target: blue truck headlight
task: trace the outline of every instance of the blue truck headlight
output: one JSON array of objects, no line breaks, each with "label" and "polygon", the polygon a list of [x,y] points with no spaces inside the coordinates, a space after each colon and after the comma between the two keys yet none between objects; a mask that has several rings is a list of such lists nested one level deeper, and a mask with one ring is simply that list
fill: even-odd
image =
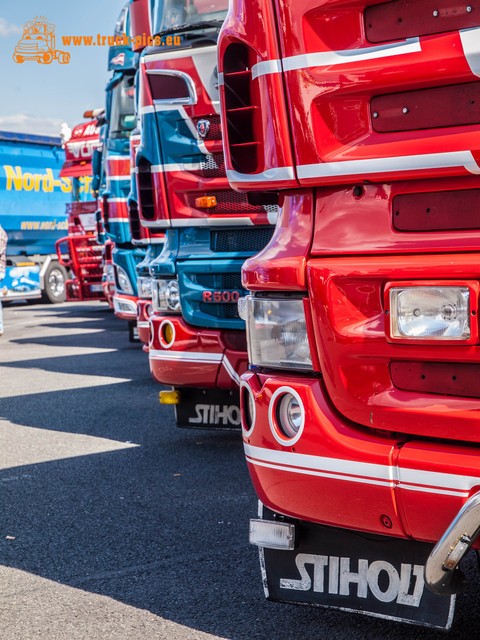
[{"label": "blue truck headlight", "polygon": [[140,298],[150,299],[152,295],[151,280],[149,277],[137,277],[137,284],[138,294]]},{"label": "blue truck headlight", "polygon": [[117,283],[119,290],[129,295],[134,295],[134,291],[132,285],[128,276],[126,272],[121,266],[115,265],[116,272],[117,278]]},{"label": "blue truck headlight", "polygon": [[307,333],[303,299],[282,298],[278,299],[256,298],[252,296],[247,296],[239,301],[239,313],[246,323],[249,360],[251,364],[267,367],[306,370],[312,370],[312,362]]},{"label": "blue truck headlight", "polygon": [[390,335],[392,339],[455,341],[468,341],[471,337],[470,289],[466,286],[439,286],[435,285],[427,286],[413,286],[392,286],[389,290]]},{"label": "blue truck headlight", "polygon": [[176,279],[163,280],[159,279],[152,279],[152,300],[154,311],[157,313],[174,313],[181,314],[180,293],[178,282]]}]

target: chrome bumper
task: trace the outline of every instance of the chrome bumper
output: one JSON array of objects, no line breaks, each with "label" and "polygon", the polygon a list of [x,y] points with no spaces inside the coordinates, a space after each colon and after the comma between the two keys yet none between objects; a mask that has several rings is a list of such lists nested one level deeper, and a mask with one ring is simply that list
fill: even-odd
[{"label": "chrome bumper", "polygon": [[480,491],[467,500],[442,537],[432,551],[425,565],[425,581],[427,586],[432,592],[442,595],[457,593],[463,590],[466,582],[463,573],[457,568],[460,561],[468,551],[474,543],[480,532]]}]

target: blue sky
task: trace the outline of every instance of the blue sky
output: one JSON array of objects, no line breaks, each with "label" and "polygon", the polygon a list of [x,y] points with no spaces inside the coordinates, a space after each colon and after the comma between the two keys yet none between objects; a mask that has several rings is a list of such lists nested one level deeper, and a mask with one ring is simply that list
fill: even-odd
[{"label": "blue sky", "polygon": [[[0,57],[2,72],[1,78],[2,86],[0,93],[0,130],[16,131],[54,135],[58,135],[61,123],[66,121],[71,127],[82,121],[84,111],[91,108],[103,107],[104,102],[104,89],[108,79],[107,64],[107,47],[90,46],[66,47],[62,45],[61,35],[92,35],[96,38],[97,33],[107,36],[113,34],[114,25],[126,0],[24,0],[13,2],[0,0]],[[55,60],[49,65],[40,64],[35,61],[26,61],[22,64],[14,63],[12,56],[16,43],[20,39],[24,23],[38,15],[42,15],[55,25],[56,48],[71,52],[71,63],[62,65]]]}]

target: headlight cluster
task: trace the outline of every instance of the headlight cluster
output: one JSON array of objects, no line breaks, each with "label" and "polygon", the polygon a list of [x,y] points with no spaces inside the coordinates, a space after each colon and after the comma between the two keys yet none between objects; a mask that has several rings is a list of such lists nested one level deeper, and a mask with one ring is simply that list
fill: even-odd
[{"label": "headlight cluster", "polygon": [[138,294],[140,298],[150,299],[152,295],[151,279],[148,277],[138,277],[137,282]]},{"label": "headlight cluster", "polygon": [[173,313],[177,314],[181,313],[180,292],[178,282],[176,279],[164,280],[156,279],[152,279],[152,302],[155,313]]},{"label": "headlight cluster", "polygon": [[306,323],[303,303],[303,299],[278,299],[256,298],[248,296],[239,300],[239,313],[246,323],[249,360],[251,364],[275,368],[287,368],[303,370],[312,370],[312,363],[307,334]]},{"label": "headlight cluster", "polygon": [[134,295],[134,291],[132,285],[128,276],[126,272],[121,266],[115,265],[116,272],[117,278],[117,285],[120,291],[129,295]]}]

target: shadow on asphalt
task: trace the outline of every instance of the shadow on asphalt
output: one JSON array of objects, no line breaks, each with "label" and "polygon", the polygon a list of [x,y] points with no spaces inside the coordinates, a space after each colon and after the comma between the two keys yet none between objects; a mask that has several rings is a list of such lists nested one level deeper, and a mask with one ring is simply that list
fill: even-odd
[{"label": "shadow on asphalt", "polygon": [[[1,471],[3,518],[0,548],[4,564],[63,584],[110,597],[182,625],[231,640],[299,640],[303,638],[337,640],[361,638],[416,640],[446,637],[443,633],[336,612],[268,603],[264,600],[256,551],[248,545],[248,520],[256,511],[256,499],[247,473],[239,433],[177,430],[170,407],[159,406],[156,397],[158,386],[149,377],[146,355],[137,348],[132,350],[115,336],[117,352],[102,354],[43,359],[9,364],[13,366],[33,366],[40,370],[105,375],[133,378],[131,382],[2,399],[0,414],[13,423],[65,433],[85,434],[140,445],[132,448],[17,467]],[[452,637],[467,638],[480,621],[474,589],[459,599]],[[92,334],[48,338],[53,346],[91,346]],[[111,318],[103,316],[85,324],[108,328]],[[98,335],[112,342],[108,333]],[[14,536],[16,540],[6,541],[6,535]],[[47,327],[52,315],[45,315]]]}]

